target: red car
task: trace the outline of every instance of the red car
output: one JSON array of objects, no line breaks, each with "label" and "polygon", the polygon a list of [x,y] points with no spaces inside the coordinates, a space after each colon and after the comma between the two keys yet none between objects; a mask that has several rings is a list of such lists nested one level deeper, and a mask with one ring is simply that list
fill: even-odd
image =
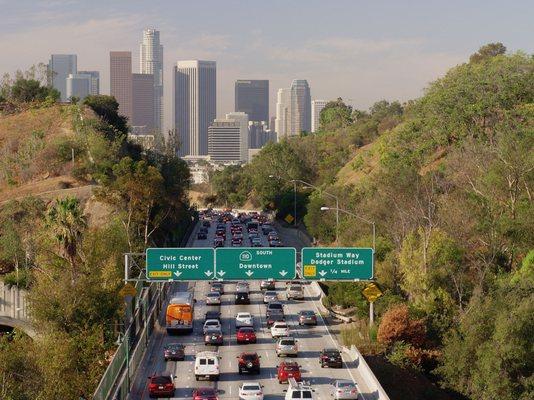
[{"label": "red car", "polygon": [[213,388],[207,387],[203,387],[201,388],[197,388],[193,390],[192,400],[218,400],[217,392],[218,391]]},{"label": "red car", "polygon": [[247,343],[256,343],[257,339],[253,328],[249,327],[241,327],[237,332],[236,340],[238,344]]},{"label": "red car", "polygon": [[287,383],[289,378],[294,378],[298,382],[302,381],[300,367],[297,362],[291,361],[285,361],[280,363],[277,372],[277,377],[280,383]]},{"label": "red car", "polygon": [[175,392],[174,379],[172,375],[155,375],[148,378],[149,382],[148,389],[150,398],[165,397],[174,397]]},{"label": "red car", "polygon": [[243,372],[254,373],[260,375],[260,360],[261,356],[256,353],[245,353],[245,352],[238,356],[238,371],[240,376]]}]

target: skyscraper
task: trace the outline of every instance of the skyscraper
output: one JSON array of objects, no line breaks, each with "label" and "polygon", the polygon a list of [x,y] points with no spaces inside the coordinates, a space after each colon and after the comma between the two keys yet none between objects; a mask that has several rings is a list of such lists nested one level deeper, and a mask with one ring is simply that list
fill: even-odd
[{"label": "skyscraper", "polygon": [[303,131],[311,132],[311,98],[310,89],[307,81],[295,79],[292,83],[291,88],[291,100],[290,113],[291,117],[290,128],[290,135],[299,135]]},{"label": "skyscraper", "polygon": [[140,74],[152,74],[154,77],[154,128],[160,132],[163,130],[163,47],[160,43],[160,31],[153,29],[145,29],[143,32],[143,37],[142,42],[140,45]]},{"label": "skyscraper", "polygon": [[283,137],[290,135],[290,124],[289,126],[290,118],[291,92],[289,88],[282,88],[278,90],[277,97],[276,109],[275,130],[277,135],[278,141]]},{"label": "skyscraper", "polygon": [[246,162],[248,159],[248,117],[246,113],[240,112],[226,113],[226,119],[215,119],[208,129],[208,152],[211,161],[224,163],[235,162]]},{"label": "skyscraper", "polygon": [[127,51],[110,51],[110,94],[115,97],[115,98],[119,104],[119,113],[124,116],[126,116],[131,122],[133,111],[132,100],[132,63],[131,52]]},{"label": "skyscraper", "polygon": [[74,97],[76,97],[80,100],[82,100],[89,95],[92,94],[91,91],[92,79],[91,75],[79,73],[77,74],[69,74],[66,80],[66,95],[67,99]]},{"label": "skyscraper", "polygon": [[90,95],[98,95],[100,92],[99,87],[99,83],[100,75],[99,71],[79,71],[78,74],[89,75],[91,78]]},{"label": "skyscraper", "polygon": [[245,112],[249,117],[249,121],[255,121],[260,122],[262,121],[269,122],[269,80],[237,80],[235,84],[235,111],[240,112]]},{"label": "skyscraper", "polygon": [[146,134],[152,133],[155,128],[155,109],[154,104],[155,100],[154,81],[154,75],[150,74],[132,74],[132,119],[130,122],[132,127],[136,127],[136,131]]},{"label": "skyscraper", "polygon": [[61,96],[60,98],[62,102],[66,102],[68,100],[67,91],[67,79],[70,74],[77,74],[77,56],[73,54],[52,54],[48,66],[48,84],[59,91]]},{"label": "skyscraper", "polygon": [[311,132],[315,132],[319,129],[320,123],[320,114],[321,112],[325,107],[327,103],[325,100],[313,100],[311,106]]},{"label": "skyscraper", "polygon": [[174,124],[179,142],[179,148],[178,155],[183,156],[189,155],[196,156],[208,154],[208,128],[216,117],[216,61],[189,60],[187,61],[178,61],[174,69],[174,89],[173,94]]}]

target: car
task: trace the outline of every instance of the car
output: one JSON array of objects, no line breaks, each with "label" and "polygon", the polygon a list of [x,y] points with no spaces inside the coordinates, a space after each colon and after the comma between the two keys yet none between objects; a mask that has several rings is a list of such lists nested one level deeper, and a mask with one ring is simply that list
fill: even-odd
[{"label": "car", "polygon": [[165,361],[181,361],[185,360],[185,347],[183,344],[177,343],[170,343],[166,345],[165,345],[163,351],[164,349],[164,357]]},{"label": "car", "polygon": [[207,327],[207,328],[204,332],[204,344],[207,345],[222,345],[223,343],[223,335],[221,329],[217,327]]},{"label": "car", "polygon": [[298,382],[292,378],[288,379],[289,386],[287,390],[285,395],[284,400],[305,399],[314,400],[318,398],[314,395],[314,390],[311,386],[303,384],[302,382]]},{"label": "car", "polygon": [[317,316],[314,311],[310,310],[300,310],[298,314],[298,321],[299,325],[317,325]]},{"label": "car", "polygon": [[235,322],[236,328],[243,327],[253,327],[254,325],[254,320],[252,315],[248,312],[239,312],[235,317]]},{"label": "car", "polygon": [[286,295],[288,300],[295,299],[303,300],[304,298],[304,292],[301,284],[291,284],[286,287]]},{"label": "car", "polygon": [[200,387],[202,388],[197,388],[193,389],[192,398],[192,400],[218,400],[218,392],[216,389],[209,387]]},{"label": "car", "polygon": [[205,321],[212,319],[220,320],[221,313],[218,311],[214,310],[210,310],[205,313]]},{"label": "car", "polygon": [[162,375],[154,375],[149,377],[148,389],[150,398],[165,397],[174,397],[175,392],[174,379],[174,375],[168,375],[164,374]]},{"label": "car", "polygon": [[206,304],[209,305],[220,305],[221,303],[221,294],[218,292],[211,292],[206,295]]},{"label": "car", "polygon": [[222,329],[220,320],[218,319],[210,319],[206,320],[203,326],[203,334],[206,334],[207,329],[210,328],[215,327],[219,329]]},{"label": "car", "polygon": [[272,311],[266,321],[267,327],[270,328],[271,328],[274,323],[277,322],[285,322],[285,317],[283,313],[278,311]]},{"label": "car", "polygon": [[220,237],[224,239],[225,241],[226,239],[226,230],[218,230],[220,229],[216,230],[215,235],[216,237]]},{"label": "car", "polygon": [[221,295],[224,294],[224,284],[221,282],[212,282],[211,285],[210,291],[213,292],[217,292],[221,294]]},{"label": "car", "polygon": [[262,233],[263,235],[267,235],[272,231],[274,231],[274,229],[271,224],[266,223],[261,226]]},{"label": "car", "polygon": [[278,234],[274,229],[267,234],[267,238],[269,241],[272,240],[279,240],[279,238]]},{"label": "car", "polygon": [[231,246],[236,247],[237,247],[241,246],[243,241],[242,238],[232,238],[231,242]]},{"label": "car", "polygon": [[211,222],[207,220],[205,220],[202,222],[202,226],[208,228],[212,227],[211,226]]},{"label": "car", "polygon": [[238,281],[236,285],[236,291],[239,292],[249,292],[249,283],[245,281]]},{"label": "car", "polygon": [[208,232],[208,228],[202,226],[202,227],[199,228],[199,232],[203,232],[207,234]]},{"label": "car", "polygon": [[266,313],[266,317],[268,318],[270,313],[274,310],[275,310],[283,312],[283,307],[282,303],[274,301],[267,304]]},{"label": "car", "polygon": [[249,236],[249,243],[252,245],[254,242],[255,241],[259,240],[261,244],[261,240],[258,235],[254,233],[250,233]]},{"label": "car", "polygon": [[216,248],[220,247],[224,247],[225,239],[221,237],[217,237],[214,239],[214,243],[213,247]]},{"label": "car", "polygon": [[242,354],[236,357],[238,360],[238,371],[240,375],[246,372],[251,373],[260,374],[260,360],[261,356],[256,353],[251,353],[243,352]]},{"label": "car", "polygon": [[293,337],[288,336],[286,337],[280,337],[276,345],[276,353],[278,357],[283,356],[291,356],[298,357],[298,347],[297,340]]},{"label": "car", "polygon": [[262,280],[260,283],[260,289],[263,290],[275,290],[276,288],[276,283],[274,279],[268,279],[266,280]]},{"label": "car", "polygon": [[269,243],[269,247],[284,247],[283,243],[279,240],[270,240]]},{"label": "car", "polygon": [[218,380],[220,375],[220,357],[217,352],[209,351],[201,351],[196,354],[195,361],[194,369],[195,377],[197,381],[201,378],[206,378],[210,380]]},{"label": "car", "polygon": [[321,368],[328,367],[338,368],[342,368],[343,364],[341,353],[338,349],[330,348],[324,348],[320,353],[319,357],[319,361]]},{"label": "car", "polygon": [[264,294],[263,298],[263,302],[264,304],[268,304],[269,302],[273,302],[278,301],[278,295],[276,291],[272,290],[267,290]]},{"label": "car", "polygon": [[287,383],[290,378],[293,378],[295,381],[300,382],[302,381],[302,377],[301,373],[300,366],[297,362],[293,361],[284,361],[279,364],[277,371],[277,377],[280,384]]},{"label": "car", "polygon": [[208,233],[199,231],[197,234],[197,240],[203,240],[207,239],[207,234]]},{"label": "car", "polygon": [[257,339],[254,329],[251,327],[242,327],[237,330],[236,338],[237,344],[252,343],[256,343]]},{"label": "car", "polygon": [[334,400],[357,400],[359,395],[359,391],[355,383],[349,380],[341,379],[335,380],[332,384],[332,392],[331,394]]},{"label": "car", "polygon": [[235,293],[235,304],[250,304],[250,299],[248,291],[240,291]]},{"label": "car", "polygon": [[289,336],[289,328],[286,322],[282,321],[277,321],[275,322],[274,322],[270,329],[271,334],[273,338],[283,337],[285,336]]},{"label": "car", "polygon": [[258,382],[243,382],[239,388],[239,400],[264,400],[263,390],[263,386]]},{"label": "car", "polygon": [[251,244],[251,247],[263,247],[263,246],[260,239],[258,238],[256,239],[254,239]]}]

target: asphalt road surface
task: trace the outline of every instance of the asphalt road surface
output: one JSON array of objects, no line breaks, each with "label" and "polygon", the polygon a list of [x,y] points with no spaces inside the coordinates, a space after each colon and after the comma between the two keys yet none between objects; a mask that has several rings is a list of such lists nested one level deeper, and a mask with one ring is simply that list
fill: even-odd
[{"label": "asphalt road surface", "polygon": [[[195,311],[194,333],[188,335],[168,336],[163,326],[156,329],[133,383],[130,399],[148,399],[147,377],[154,374],[165,372],[175,375],[175,399],[191,399],[192,388],[210,386],[219,389],[219,399],[239,399],[238,392],[239,385],[243,382],[260,382],[264,387],[265,400],[284,399],[287,384],[279,384],[276,378],[277,367],[284,358],[278,358],[275,351],[275,342],[265,324],[265,308],[258,281],[250,281],[251,297],[251,305],[234,305],[235,283],[226,283],[221,306],[207,306],[204,297],[210,291],[209,282],[203,282],[183,282],[174,284],[173,291],[194,290],[196,302]],[[300,363],[303,378],[315,389],[316,399],[331,399],[331,382],[335,379],[345,379],[354,380],[350,370],[345,366],[341,369],[321,368],[318,361],[319,353],[323,348],[336,346],[322,319],[318,318],[318,327],[298,327],[297,314],[299,310],[312,310],[319,313],[307,289],[305,301],[287,301],[285,297],[285,282],[277,282],[277,290],[285,305],[286,320],[290,326],[291,334],[298,339],[299,353],[297,358],[290,358]],[[196,381],[194,374],[194,356],[198,351],[218,351],[221,358],[221,374],[218,382]],[[203,342],[202,327],[205,314],[209,310],[217,310],[221,312],[224,340],[223,346],[205,346]],[[235,315],[239,312],[250,312],[254,317],[254,325],[258,340],[256,344],[236,345]],[[237,357],[242,351],[257,352],[261,357],[261,375],[238,375]],[[163,348],[167,343],[182,342],[186,347],[186,361],[164,361]],[[212,223],[207,240],[196,240],[196,229],[190,247],[212,247],[216,223]],[[248,245],[247,229],[244,229],[244,246]],[[226,246],[230,246],[231,235],[228,228]],[[261,235],[263,243],[267,247],[266,236]]]}]

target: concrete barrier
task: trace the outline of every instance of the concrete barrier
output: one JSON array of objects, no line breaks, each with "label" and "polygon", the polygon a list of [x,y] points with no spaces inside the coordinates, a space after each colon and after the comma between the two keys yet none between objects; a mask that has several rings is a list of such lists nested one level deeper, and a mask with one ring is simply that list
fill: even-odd
[{"label": "concrete barrier", "polygon": [[373,391],[371,392],[372,399],[369,398],[369,395],[366,396],[366,400],[389,400],[389,398],[387,394],[376,377],[359,351],[353,344],[350,348],[342,346],[342,351],[349,356],[356,366],[356,369],[364,379],[369,388]]},{"label": "concrete barrier", "polygon": [[13,286],[10,287],[0,280],[0,324],[20,329],[31,337],[35,337],[36,333],[31,324],[28,311],[28,303],[26,297],[26,291]]}]

